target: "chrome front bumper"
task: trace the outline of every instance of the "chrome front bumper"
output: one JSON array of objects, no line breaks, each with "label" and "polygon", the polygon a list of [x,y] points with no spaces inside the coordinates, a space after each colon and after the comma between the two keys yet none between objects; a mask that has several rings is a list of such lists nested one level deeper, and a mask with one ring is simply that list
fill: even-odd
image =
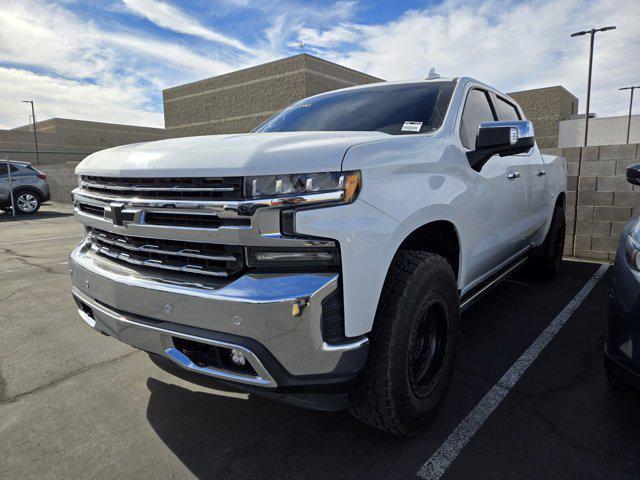
[{"label": "chrome front bumper", "polygon": [[[216,289],[143,277],[134,271],[95,254],[87,244],[81,244],[70,254],[70,268],[74,286],[73,293],[77,300],[90,307],[93,315],[89,316],[80,308],[79,313],[90,326],[137,348],[164,356],[187,370],[210,376],[261,387],[278,387],[278,382],[271,370],[272,361],[265,361],[265,356],[272,358],[291,376],[329,375],[344,368],[344,356],[361,349],[368,343],[366,337],[358,338],[349,343],[328,345],[322,338],[322,301],[339,287],[339,274],[330,273],[268,274],[247,274],[224,286]],[[235,348],[242,352],[258,375],[250,376],[198,366],[174,346],[173,338],[181,338],[230,349]],[[239,341],[219,340],[222,334]]]}]

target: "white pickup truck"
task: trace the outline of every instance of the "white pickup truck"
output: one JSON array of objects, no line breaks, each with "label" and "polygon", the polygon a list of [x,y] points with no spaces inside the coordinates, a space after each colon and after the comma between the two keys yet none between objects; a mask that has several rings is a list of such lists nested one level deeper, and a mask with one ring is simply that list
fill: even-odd
[{"label": "white pickup truck", "polygon": [[549,278],[558,273],[565,234],[566,178],[563,157],[541,155],[535,143],[532,126],[514,100],[469,77],[367,85],[321,94],[298,102],[272,117],[252,133],[179,138],[113,148],[90,155],[77,168],[79,187],[73,191],[76,218],[86,227],[86,238],[70,255],[73,291],[80,315],[93,329],[150,353],[156,364],[193,379],[209,377],[253,393],[310,408],[332,410],[348,408],[358,418],[375,427],[401,436],[419,433],[444,399],[454,365],[462,311],[487,289],[524,262],[531,274]]}]

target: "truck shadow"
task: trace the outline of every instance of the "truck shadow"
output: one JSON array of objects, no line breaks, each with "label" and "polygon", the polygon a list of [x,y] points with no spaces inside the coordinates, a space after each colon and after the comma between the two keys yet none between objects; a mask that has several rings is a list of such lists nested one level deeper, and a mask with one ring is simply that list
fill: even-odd
[{"label": "truck shadow", "polygon": [[[481,300],[464,315],[456,369],[446,401],[425,434],[410,439],[394,437],[369,427],[352,418],[348,412],[315,412],[288,406],[254,396],[247,398],[232,398],[220,392],[219,384],[210,392],[193,390],[152,378],[146,381],[150,394],[146,417],[158,436],[185,466],[198,478],[400,478],[414,478],[417,471],[457,425],[576,293],[598,267],[592,264],[565,262],[560,277],[552,282],[530,283],[525,276],[517,275]],[[213,386],[204,381],[197,381],[202,386]],[[504,302],[505,295],[511,302]]]},{"label": "truck shadow", "polygon": [[[346,412],[331,413],[307,411],[252,396],[247,399],[231,398],[210,393],[193,391],[149,377],[147,384],[150,394],[147,415],[148,421],[158,436],[189,470],[198,478],[270,478],[275,475],[284,478],[333,478],[360,477],[371,471],[371,452],[380,449],[393,457],[402,452],[411,440],[395,438],[360,424]],[[386,456],[387,465],[381,469],[390,467]]]}]

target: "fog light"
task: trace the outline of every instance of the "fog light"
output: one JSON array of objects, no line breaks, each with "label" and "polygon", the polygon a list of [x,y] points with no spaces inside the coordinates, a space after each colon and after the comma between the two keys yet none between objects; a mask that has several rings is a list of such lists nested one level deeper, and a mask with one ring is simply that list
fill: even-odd
[{"label": "fog light", "polygon": [[335,266],[339,264],[339,256],[336,248],[319,248],[315,247],[291,248],[284,249],[277,248],[247,247],[247,264],[251,267],[310,267]]},{"label": "fog light", "polygon": [[231,359],[233,363],[239,366],[244,366],[246,363],[246,358],[245,356],[240,350],[236,349],[232,349],[231,352]]}]

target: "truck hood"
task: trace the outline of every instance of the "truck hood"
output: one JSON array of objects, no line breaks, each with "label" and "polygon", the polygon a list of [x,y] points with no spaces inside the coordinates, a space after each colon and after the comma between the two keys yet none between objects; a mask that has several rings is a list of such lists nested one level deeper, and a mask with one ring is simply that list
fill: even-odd
[{"label": "truck hood", "polygon": [[344,154],[349,147],[356,144],[388,138],[388,134],[377,132],[277,132],[206,136],[179,138],[121,146],[97,152],[85,158],[76,168],[76,174],[115,177],[163,177],[234,176],[339,171]]}]

